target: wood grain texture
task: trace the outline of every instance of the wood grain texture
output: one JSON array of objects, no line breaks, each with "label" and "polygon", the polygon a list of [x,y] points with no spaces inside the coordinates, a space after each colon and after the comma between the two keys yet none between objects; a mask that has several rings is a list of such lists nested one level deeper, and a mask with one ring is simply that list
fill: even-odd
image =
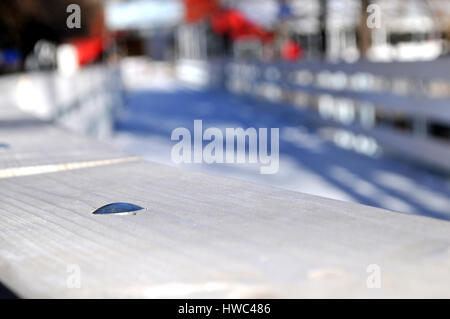
[{"label": "wood grain texture", "polygon": [[[450,297],[450,222],[392,212],[229,179],[214,177],[143,161],[125,163],[46,174],[0,179],[0,281],[22,297],[88,298],[214,297]],[[33,133],[25,140],[18,131],[0,128],[0,136],[18,147],[16,155],[35,148],[28,159],[0,158],[0,167],[46,163],[108,157],[119,153],[84,138],[69,137],[65,131],[47,125],[32,125],[20,132]],[[94,209],[113,202],[129,202],[148,209],[134,216],[92,215]],[[367,267],[372,263],[381,267],[381,289],[367,289]],[[70,265],[79,265],[81,272],[81,288],[67,287]]]}]

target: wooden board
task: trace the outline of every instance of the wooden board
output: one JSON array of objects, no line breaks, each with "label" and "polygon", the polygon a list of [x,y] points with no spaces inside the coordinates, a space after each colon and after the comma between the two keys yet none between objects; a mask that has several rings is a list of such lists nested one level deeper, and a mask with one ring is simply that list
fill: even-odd
[{"label": "wooden board", "polygon": [[[129,162],[0,179],[0,281],[22,297],[77,298],[119,297],[123,298],[194,297],[376,297],[450,297],[450,222],[409,215],[277,189],[236,180],[214,177],[139,160]],[[11,161],[9,156],[0,157],[0,167],[4,169],[24,165],[54,164],[120,156],[118,152],[82,137],[67,138],[71,134],[54,127],[35,123],[24,129],[0,127],[0,136],[18,147],[7,151],[14,153],[33,149],[34,155],[27,159]],[[93,215],[95,209],[111,202],[130,202],[148,209],[133,216]],[[381,288],[367,288],[368,266],[374,264],[380,267]],[[70,284],[79,269],[80,289]]]},{"label": "wooden board", "polygon": [[103,144],[61,128],[56,127],[49,122],[45,122],[19,112],[14,111],[8,112],[4,109],[0,111],[0,170],[15,167],[87,161],[102,160],[129,156],[122,152],[116,151]]}]

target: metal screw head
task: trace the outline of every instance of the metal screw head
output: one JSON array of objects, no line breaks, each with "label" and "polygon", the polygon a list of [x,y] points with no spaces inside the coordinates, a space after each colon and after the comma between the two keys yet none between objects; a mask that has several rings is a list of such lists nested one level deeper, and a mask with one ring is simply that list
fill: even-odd
[{"label": "metal screw head", "polygon": [[121,202],[117,202],[119,203],[113,203],[105,205],[95,210],[92,214],[108,215],[112,214],[117,215],[136,215],[137,212],[145,209],[137,205],[136,205],[129,203]]}]

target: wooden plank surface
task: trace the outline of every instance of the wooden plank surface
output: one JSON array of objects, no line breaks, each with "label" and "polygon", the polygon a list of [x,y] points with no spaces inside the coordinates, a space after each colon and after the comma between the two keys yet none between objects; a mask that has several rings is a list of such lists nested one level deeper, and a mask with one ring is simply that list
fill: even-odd
[{"label": "wooden plank surface", "polygon": [[112,149],[104,144],[96,142],[91,139],[58,127],[49,122],[42,121],[25,114],[14,109],[8,113],[5,107],[2,112],[0,107],[0,151],[0,170],[15,167],[40,165],[84,161],[90,161],[124,157],[128,155]]},{"label": "wooden plank surface", "polygon": [[[22,297],[140,297],[421,297],[450,297],[450,222],[409,215],[287,191],[241,181],[210,176],[138,160],[128,162],[28,176],[0,178],[0,281]],[[120,156],[118,152],[82,137],[68,139],[65,131],[37,123],[18,131],[14,126],[0,128],[0,138],[17,146],[17,154],[34,148],[34,158],[12,161],[7,156],[0,160],[3,169],[25,165],[48,164],[48,157],[57,164],[67,160],[71,162]],[[111,202],[131,202],[147,209],[133,216],[93,215],[95,209]],[[367,266],[377,264],[381,271],[381,289],[368,289],[366,282],[368,277]],[[80,289],[68,285],[74,265],[80,272]],[[36,143],[43,146],[48,156],[40,155]],[[59,157],[52,157],[53,152],[59,152]]]}]

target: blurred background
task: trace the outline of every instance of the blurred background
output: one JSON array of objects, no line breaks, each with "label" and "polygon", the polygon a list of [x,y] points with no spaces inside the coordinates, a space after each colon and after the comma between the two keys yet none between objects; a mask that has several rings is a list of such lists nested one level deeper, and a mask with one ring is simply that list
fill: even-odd
[{"label": "blurred background", "polygon": [[[194,119],[203,120],[203,127],[234,128],[280,128],[280,171],[273,175],[259,175],[259,166],[248,164],[182,164],[184,168],[271,185],[287,189],[409,213],[450,220],[450,2],[446,0],[105,0],[11,0],[0,2],[0,109],[11,106],[75,131],[93,136],[124,150],[150,160],[172,165],[170,151],[174,143],[170,139],[172,130],[178,127],[193,129]],[[80,11],[80,26],[74,26],[76,10],[68,10],[69,4],[78,4]],[[0,135],[0,144],[8,142],[8,135]]]}]

